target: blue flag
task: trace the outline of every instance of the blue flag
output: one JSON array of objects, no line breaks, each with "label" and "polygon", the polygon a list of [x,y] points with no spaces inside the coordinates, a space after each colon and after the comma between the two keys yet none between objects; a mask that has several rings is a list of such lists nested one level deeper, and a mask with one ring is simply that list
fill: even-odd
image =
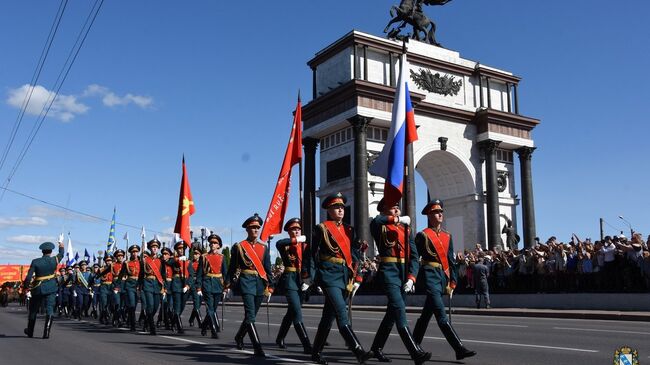
[{"label": "blue flag", "polygon": [[116,212],[116,208],[114,208],[113,216],[112,217],[108,240],[106,250],[109,254],[110,253],[115,249],[115,228],[116,222],[115,218]]},{"label": "blue flag", "polygon": [[89,253],[88,253],[87,249],[85,249],[84,258],[85,261],[89,261],[90,257]]}]

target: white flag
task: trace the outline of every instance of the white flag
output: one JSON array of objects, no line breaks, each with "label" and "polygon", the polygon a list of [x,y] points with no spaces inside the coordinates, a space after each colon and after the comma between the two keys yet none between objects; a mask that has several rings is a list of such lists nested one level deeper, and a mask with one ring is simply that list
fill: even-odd
[{"label": "white flag", "polygon": [[76,260],[75,259],[73,248],[71,240],[70,233],[68,233],[68,246],[67,254],[68,260],[68,265],[74,265]]}]

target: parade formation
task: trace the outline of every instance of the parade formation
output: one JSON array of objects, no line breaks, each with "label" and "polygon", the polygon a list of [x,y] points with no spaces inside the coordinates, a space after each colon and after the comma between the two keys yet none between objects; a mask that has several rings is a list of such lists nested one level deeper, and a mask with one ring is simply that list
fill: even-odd
[{"label": "parade formation", "polygon": [[[437,199],[430,201],[422,212],[428,219],[428,228],[416,234],[414,242],[410,233],[410,217],[401,215],[399,203],[380,201],[380,214],[371,221],[371,231],[379,246],[381,261],[379,273],[388,301],[387,308],[370,349],[366,351],[352,329],[352,299],[363,282],[357,271],[359,258],[366,243],[356,238],[354,228],[344,223],[346,196],[338,193],[325,198],[322,207],[328,211],[328,218],[318,226],[310,240],[303,234],[300,218],[290,218],[283,227],[290,237],[278,241],[276,245],[286,268],[277,283],[272,281],[269,246],[258,239],[263,222],[257,213],[243,221],[248,236],[233,246],[229,267],[220,251],[223,244],[220,236],[214,233],[208,236],[209,251],[204,251],[199,244],[190,248],[182,239],[174,245],[174,251],[166,247],[159,251],[161,244],[158,239],[149,240],[141,257],[139,245],[130,245],[128,261],[123,261],[124,250],[116,250],[112,256],[105,255],[103,268],[95,264],[91,270],[85,261],[56,273],[57,266],[63,257],[64,245],[60,241],[58,255],[51,256],[55,245],[48,241],[39,246],[44,256],[33,260],[23,285],[28,290],[29,306],[28,325],[24,332],[29,337],[33,337],[37,315],[43,306],[46,315],[43,338],[49,338],[54,315],[75,319],[96,319],[99,323],[136,331],[140,322],[141,329],[154,336],[159,326],[176,335],[183,335],[185,331],[181,318],[187,303],[191,298],[190,327],[195,323],[204,337],[210,329],[212,339],[219,339],[220,325],[219,306],[235,287],[241,295],[245,314],[234,340],[235,348],[245,349],[244,338],[248,334],[256,357],[265,357],[256,323],[257,314],[263,303],[268,303],[276,286],[281,286],[287,297],[287,310],[274,342],[281,348],[287,348],[284,339],[293,324],[305,354],[311,354],[311,360],[322,365],[328,363],[322,353],[334,320],[342,337],[360,365],[374,356],[380,362],[391,362],[382,350],[394,325],[413,362],[421,365],[432,357],[420,346],[429,321],[434,314],[438,325],[455,352],[457,361],[477,354],[465,347],[454,330],[445,312],[442,295],[452,295],[457,276],[451,235],[440,228],[443,218],[443,202]],[[312,286],[318,287],[325,295],[325,303],[313,344],[303,323],[301,306],[304,300],[304,293]],[[414,291],[415,285],[422,285],[427,294],[426,302],[412,334],[406,319],[405,296]],[[415,284],[419,270],[424,282]],[[139,302],[141,310],[140,319],[135,319]]]}]

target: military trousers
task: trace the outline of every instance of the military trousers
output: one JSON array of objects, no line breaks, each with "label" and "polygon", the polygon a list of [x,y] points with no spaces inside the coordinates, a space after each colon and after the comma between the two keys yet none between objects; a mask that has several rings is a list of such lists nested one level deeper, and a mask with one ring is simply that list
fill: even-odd
[{"label": "military trousers", "polygon": [[136,308],[137,304],[137,281],[133,279],[128,279],[125,284],[124,288],[126,293],[126,299],[125,304],[128,309]]},{"label": "military trousers", "polygon": [[408,326],[405,307],[406,307],[405,302],[406,293],[397,285],[390,285],[390,284],[383,287],[388,300],[387,307],[385,314],[380,325],[380,328],[391,327],[396,323],[397,328],[403,328]]},{"label": "military trousers", "polygon": [[50,293],[52,294],[38,295],[33,295],[29,303],[29,320],[35,320],[40,309],[43,305],[45,308],[45,312],[47,316],[52,316],[54,312],[56,301],[56,293]]},{"label": "military trousers", "polygon": [[144,291],[143,300],[145,307],[146,313],[153,314],[157,312],[159,308],[161,300],[161,294],[158,292]]},{"label": "military trousers", "polygon": [[172,297],[173,299],[171,304],[174,306],[172,308],[174,313],[180,315],[183,313],[188,296],[189,292],[187,293],[183,293],[182,291],[178,292],[176,292],[176,291],[172,293]]},{"label": "military trousers", "polygon": [[331,323],[336,319],[339,328],[350,325],[350,322],[347,311],[346,300],[348,292],[346,290],[336,287],[325,287],[323,290],[325,297],[325,302],[319,327],[331,327]]},{"label": "military trousers", "polygon": [[199,311],[200,311],[201,307],[202,296],[198,295],[198,291],[195,289],[190,289],[188,293],[189,294],[186,299],[186,302],[189,297],[192,297],[193,301],[193,309]]},{"label": "military trousers", "polygon": [[426,300],[424,305],[420,316],[419,321],[425,321],[422,323],[428,323],[432,316],[435,315],[438,325],[440,325],[448,322],[448,318],[445,311],[445,307],[444,303],[442,299],[443,295],[440,291],[434,290],[433,293],[427,292]]},{"label": "military trousers", "polygon": [[245,314],[245,321],[249,323],[255,323],[256,317],[264,297],[263,295],[242,294],[242,300],[244,304]]},{"label": "military trousers", "polygon": [[203,297],[206,303],[207,311],[208,316],[210,316],[214,313],[218,313],[218,305],[222,298],[222,293],[203,292]]},{"label": "military trousers", "polygon": [[295,290],[287,290],[286,294],[286,298],[288,306],[284,319],[290,321],[295,324],[302,323],[301,296],[299,291]]}]

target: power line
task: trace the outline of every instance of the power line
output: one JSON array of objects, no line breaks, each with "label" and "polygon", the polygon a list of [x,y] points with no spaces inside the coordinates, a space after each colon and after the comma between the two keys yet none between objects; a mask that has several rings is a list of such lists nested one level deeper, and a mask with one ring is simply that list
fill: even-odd
[{"label": "power line", "polygon": [[47,58],[52,44],[57,32],[64,12],[67,6],[68,0],[62,0],[52,25],[46,41],[29,84],[30,88],[23,101],[16,120],[12,129],[9,140],[0,159],[0,171],[2,170],[21,124],[28,105],[30,101]]},{"label": "power line", "polygon": [[[32,129],[30,136],[26,142],[18,158],[4,184],[4,188],[8,187],[12,179],[26,155],[52,106],[72,67],[89,33],[103,4],[104,0],[96,0],[77,38],[77,40],[73,46],[63,67],[55,83],[55,91],[43,108],[37,122]],[[0,202],[4,196],[5,188],[0,195]]]},{"label": "power line", "polygon": [[[20,192],[4,187],[0,187],[3,191],[7,191],[26,198],[51,206],[58,208],[62,210],[86,217],[105,222],[112,222],[112,219],[105,218],[66,207],[59,204],[53,203],[40,198],[36,197]],[[120,223],[116,221],[116,225],[135,229],[140,231],[141,227],[124,223]],[[166,233],[158,231],[150,230],[149,231],[154,233],[163,235],[167,235]]]}]

